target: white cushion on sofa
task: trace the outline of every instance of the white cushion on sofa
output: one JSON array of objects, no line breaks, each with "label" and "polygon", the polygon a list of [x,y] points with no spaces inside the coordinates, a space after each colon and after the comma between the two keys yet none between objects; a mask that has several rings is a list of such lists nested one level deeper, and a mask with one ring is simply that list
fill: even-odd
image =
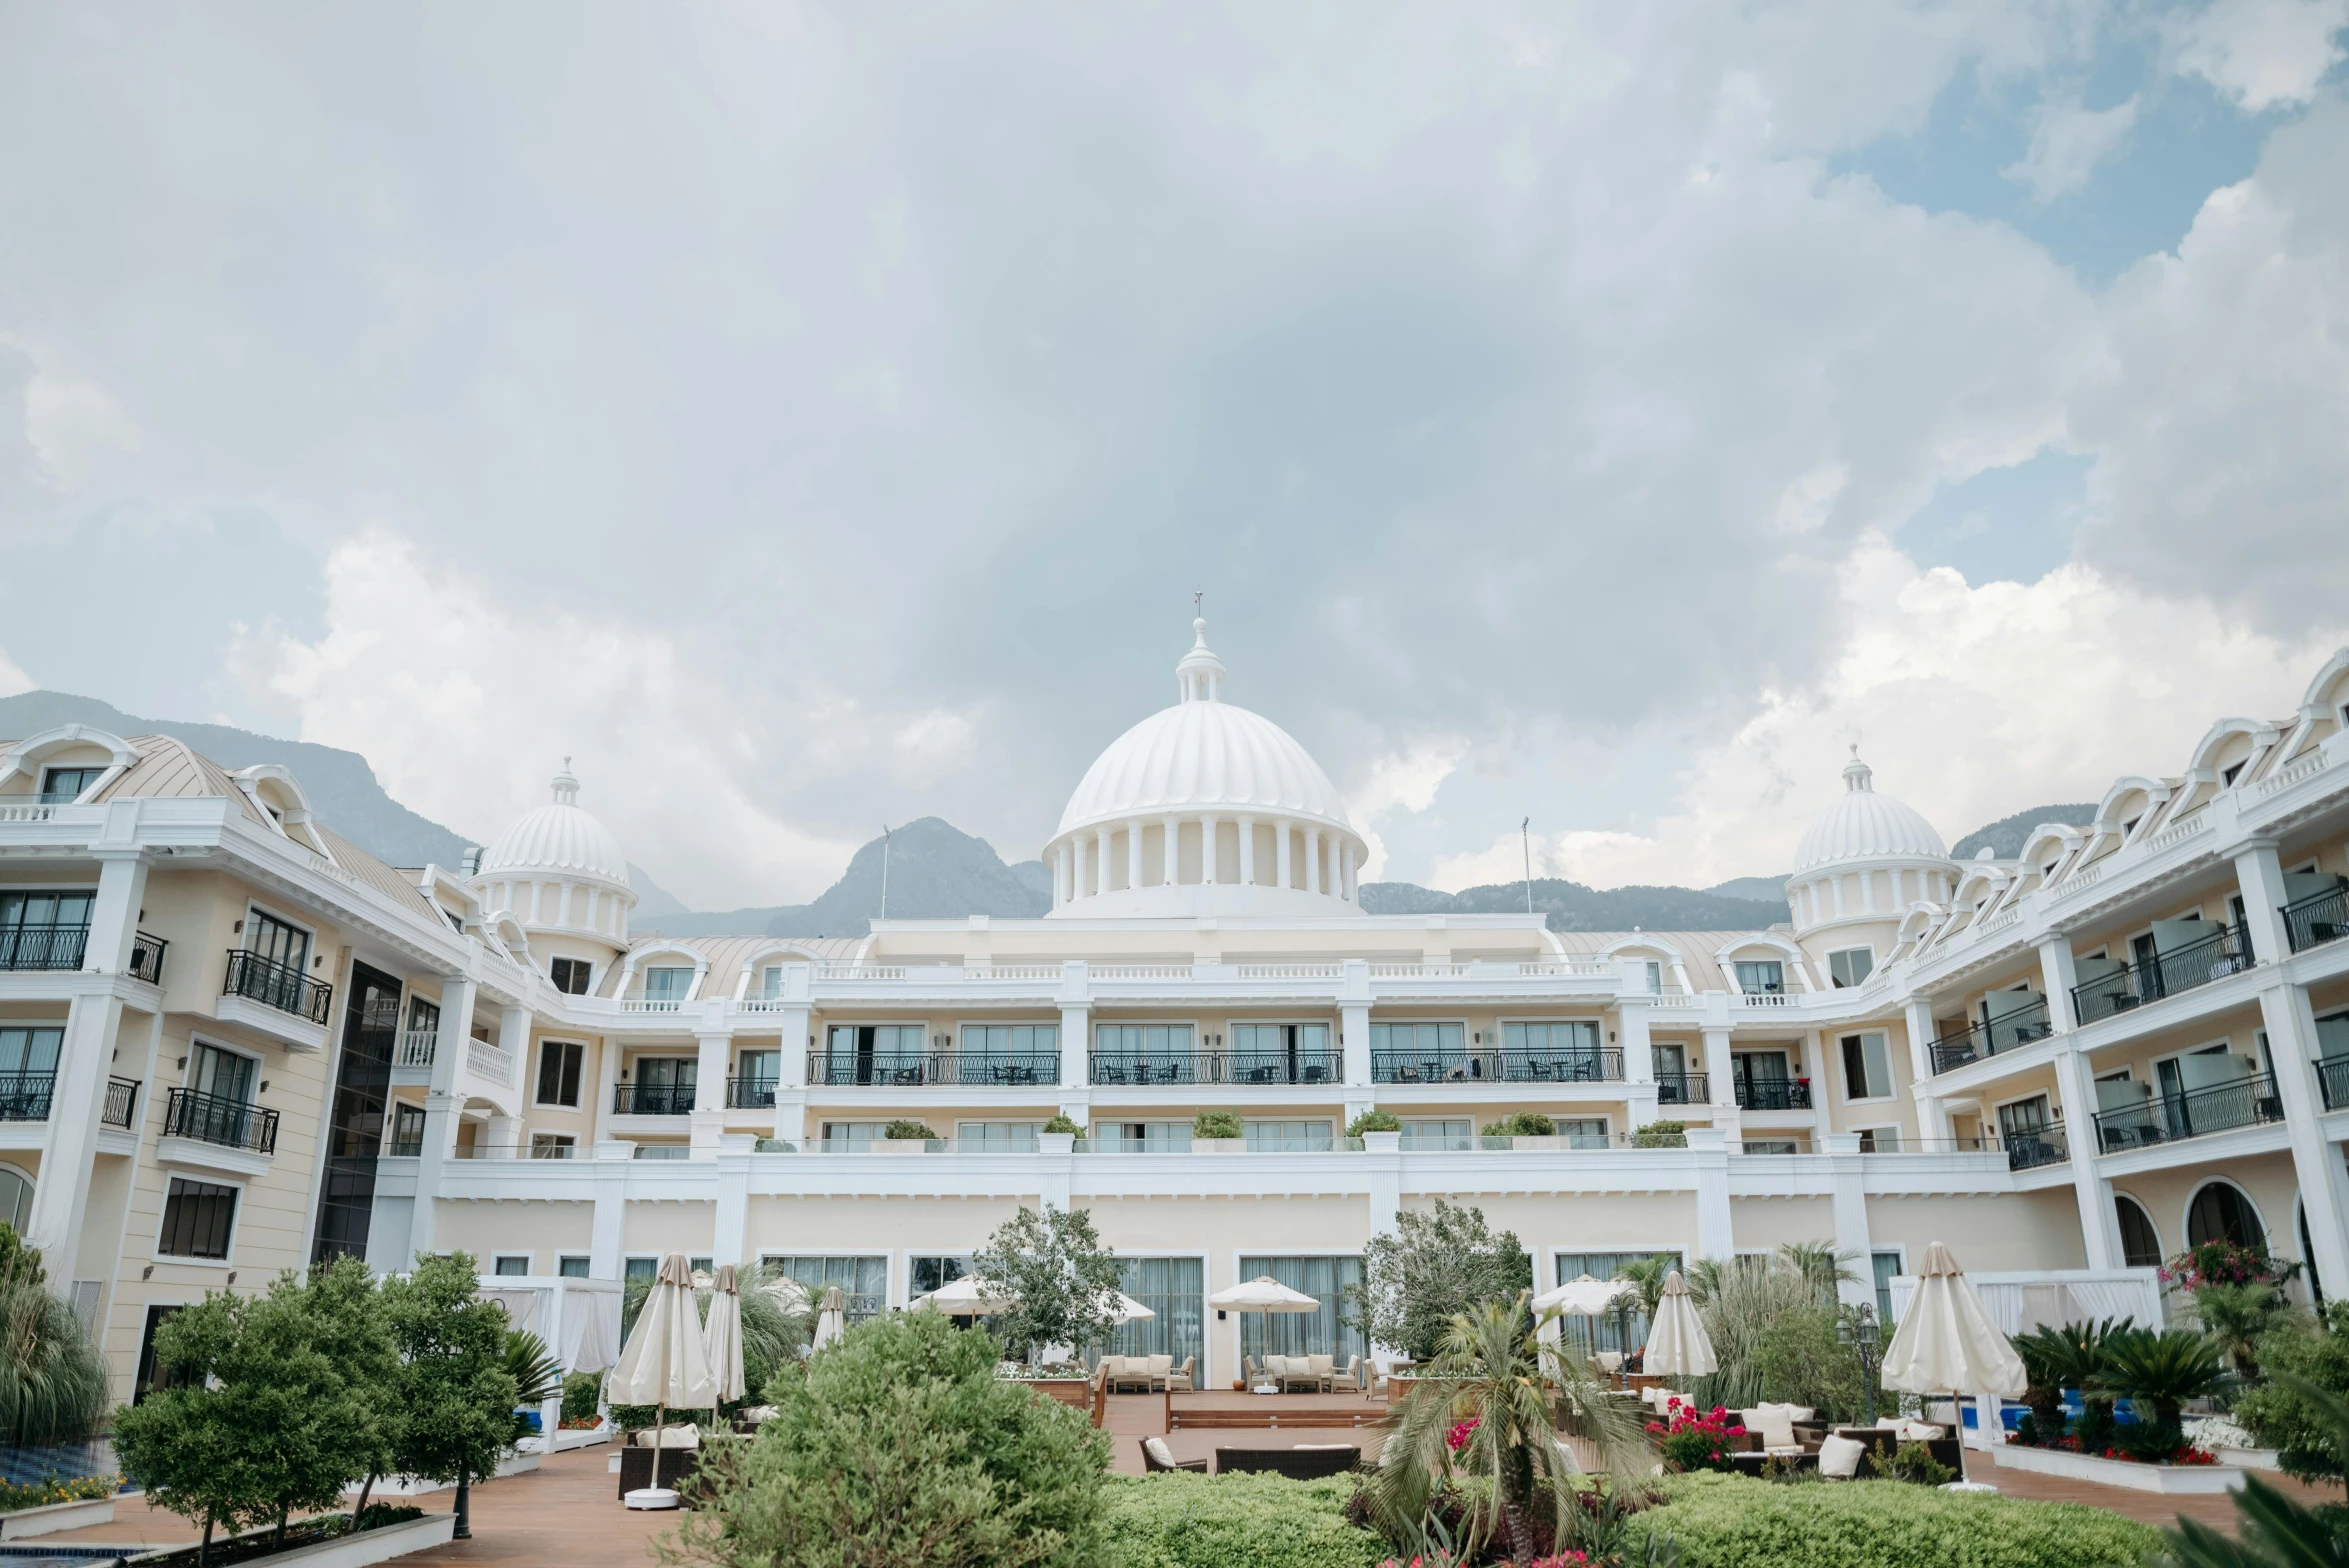
[{"label": "white cushion on sofa", "polygon": [[1173,1367],[1173,1358],[1169,1355],[1152,1355],[1145,1358],[1147,1373],[1153,1377],[1164,1377]]},{"label": "white cushion on sofa", "polygon": [[1759,1434],[1764,1450],[1798,1447],[1791,1420],[1782,1407],[1765,1405],[1738,1412],[1747,1430]]},{"label": "white cushion on sofa", "polygon": [[1330,1355],[1320,1355],[1316,1354],[1305,1357],[1309,1375],[1321,1377],[1334,1375],[1334,1357]]},{"label": "white cushion on sofa", "polygon": [[1898,1429],[1901,1439],[1909,1441],[1929,1441],[1939,1439],[1946,1435],[1943,1426],[1914,1420],[1903,1420]]},{"label": "white cushion on sofa", "polygon": [[1819,1471],[1823,1477],[1851,1479],[1857,1476],[1862,1459],[1868,1450],[1868,1445],[1851,1438],[1829,1435],[1823,1440],[1818,1457]]}]

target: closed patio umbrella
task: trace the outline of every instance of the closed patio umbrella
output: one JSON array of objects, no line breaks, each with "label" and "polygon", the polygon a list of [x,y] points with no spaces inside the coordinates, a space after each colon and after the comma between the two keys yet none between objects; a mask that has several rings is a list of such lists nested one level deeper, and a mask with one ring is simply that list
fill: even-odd
[{"label": "closed patio umbrella", "polygon": [[1719,1370],[1719,1359],[1707,1336],[1693,1297],[1678,1269],[1668,1272],[1659,1304],[1643,1354],[1642,1372],[1664,1376],[1699,1377]]},{"label": "closed patio umbrella", "polygon": [[1966,1477],[1960,1395],[1974,1393],[2018,1398],[2028,1382],[2022,1360],[2004,1333],[1997,1327],[1946,1247],[1937,1241],[1930,1245],[1912,1302],[1884,1355],[1880,1377],[1883,1387],[1924,1395],[1950,1393],[1961,1464],[1960,1486],[1977,1489]]},{"label": "closed patio umbrella", "polygon": [[[706,1356],[714,1383],[716,1403],[737,1402],[747,1396],[738,1272],[734,1264],[724,1264],[715,1271],[711,1301],[703,1331]],[[713,1404],[712,1418],[714,1426],[718,1414]]]},{"label": "closed patio umbrella", "polygon": [[[653,1480],[658,1480],[666,1408],[696,1408],[713,1403],[715,1390],[685,1257],[677,1252],[665,1255],[634,1329],[607,1384],[607,1397],[613,1404],[656,1404]],[[677,1507],[677,1493],[657,1485],[629,1493],[628,1506],[643,1508]]]},{"label": "closed patio umbrella", "polygon": [[810,1354],[842,1339],[844,1333],[844,1297],[839,1287],[835,1285],[826,1288],[822,1296],[810,1345]]}]

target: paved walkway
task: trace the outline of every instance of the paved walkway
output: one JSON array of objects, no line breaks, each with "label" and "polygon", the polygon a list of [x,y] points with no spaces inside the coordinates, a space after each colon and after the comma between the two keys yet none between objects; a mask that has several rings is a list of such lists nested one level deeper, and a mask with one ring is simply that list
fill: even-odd
[{"label": "paved walkway", "polygon": [[[615,1499],[616,1480],[606,1468],[611,1449],[600,1446],[556,1455],[535,1472],[479,1485],[472,1490],[473,1537],[400,1560],[476,1564],[564,1564],[566,1568],[640,1568],[651,1561],[649,1542],[675,1525],[676,1516],[626,1511]],[[1992,1467],[1979,1467],[1977,1478],[1993,1481],[2006,1496],[2086,1504],[2164,1527],[2183,1514],[2231,1531],[2235,1517],[2229,1497],[2173,1498]],[[1207,1457],[1216,1446],[1290,1446],[1298,1442],[1349,1441],[1374,1453],[1379,1433],[1303,1428],[1294,1431],[1248,1430],[1176,1431],[1167,1439],[1179,1458]],[[117,1522],[42,1539],[159,1545],[194,1541],[194,1533],[183,1520],[132,1497],[119,1503]],[[1140,1438],[1163,1430],[1164,1401],[1156,1397],[1122,1396],[1112,1399],[1107,1416],[1120,1472],[1141,1473]],[[2271,1475],[2286,1491],[2314,1502],[2339,1502],[2340,1488],[2314,1489]],[[430,1512],[446,1512],[453,1504],[452,1494],[443,1491],[416,1500]]]}]

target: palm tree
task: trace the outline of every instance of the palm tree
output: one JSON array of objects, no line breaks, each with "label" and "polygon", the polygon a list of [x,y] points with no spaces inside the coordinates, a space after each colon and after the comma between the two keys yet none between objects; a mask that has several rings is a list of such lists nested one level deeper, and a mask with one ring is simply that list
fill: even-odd
[{"label": "palm tree", "polygon": [[1613,1278],[1631,1282],[1637,1290],[1643,1314],[1652,1319],[1659,1308],[1666,1276],[1679,1265],[1672,1254],[1655,1254],[1622,1263],[1616,1269]]},{"label": "palm tree", "polygon": [[2258,1370],[2253,1348],[2256,1340],[2290,1310],[2286,1297],[2268,1281],[2206,1282],[2190,1292],[2191,1311],[2202,1328],[2222,1345],[2231,1359],[2237,1374],[2247,1380],[2257,1376]]},{"label": "palm tree", "polygon": [[1858,1276],[1850,1266],[1857,1256],[1855,1252],[1838,1252],[1830,1242],[1781,1244],[1775,1261],[1807,1282],[1823,1304],[1834,1304],[1841,1285],[1858,1283]]},{"label": "palm tree", "polygon": [[1587,1441],[1609,1469],[1625,1474],[1647,1453],[1639,1424],[1583,1362],[1540,1342],[1524,1295],[1506,1304],[1488,1303],[1453,1318],[1433,1358],[1415,1380],[1412,1392],[1384,1419],[1388,1434],[1379,1468],[1368,1486],[1373,1508],[1391,1541],[1411,1542],[1424,1535],[1430,1500],[1444,1480],[1459,1474],[1489,1477],[1495,1505],[1488,1515],[1470,1519],[1460,1553],[1465,1557],[1499,1533],[1513,1559],[1528,1560],[1547,1548],[1575,1503],[1571,1477],[1581,1469],[1567,1439]]},{"label": "palm tree", "polygon": [[2136,1330],[2113,1336],[2102,1344],[2102,1369],[2095,1380],[2104,1387],[2151,1406],[2156,1424],[2170,1428],[2179,1426],[2183,1402],[2215,1392],[2229,1380],[2226,1352],[2214,1338],[2191,1330],[2174,1328],[2158,1332]]}]

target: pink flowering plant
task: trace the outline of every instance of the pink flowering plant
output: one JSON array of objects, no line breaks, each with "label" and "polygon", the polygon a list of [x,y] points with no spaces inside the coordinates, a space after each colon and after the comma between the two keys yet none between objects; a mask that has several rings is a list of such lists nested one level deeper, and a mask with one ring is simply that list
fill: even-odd
[{"label": "pink flowering plant", "polygon": [[2200,1243],[2170,1259],[2158,1270],[2162,1282],[2191,1292],[2208,1284],[2282,1284],[2292,1276],[2298,1266],[2277,1263],[2262,1247],[2246,1246],[2222,1240]]},{"label": "pink flowering plant", "polygon": [[1730,1455],[1740,1447],[1746,1431],[1739,1416],[1720,1406],[1703,1412],[1675,1397],[1667,1402],[1664,1421],[1647,1423],[1647,1431],[1654,1439],[1669,1471],[1728,1470],[1733,1468]]}]

